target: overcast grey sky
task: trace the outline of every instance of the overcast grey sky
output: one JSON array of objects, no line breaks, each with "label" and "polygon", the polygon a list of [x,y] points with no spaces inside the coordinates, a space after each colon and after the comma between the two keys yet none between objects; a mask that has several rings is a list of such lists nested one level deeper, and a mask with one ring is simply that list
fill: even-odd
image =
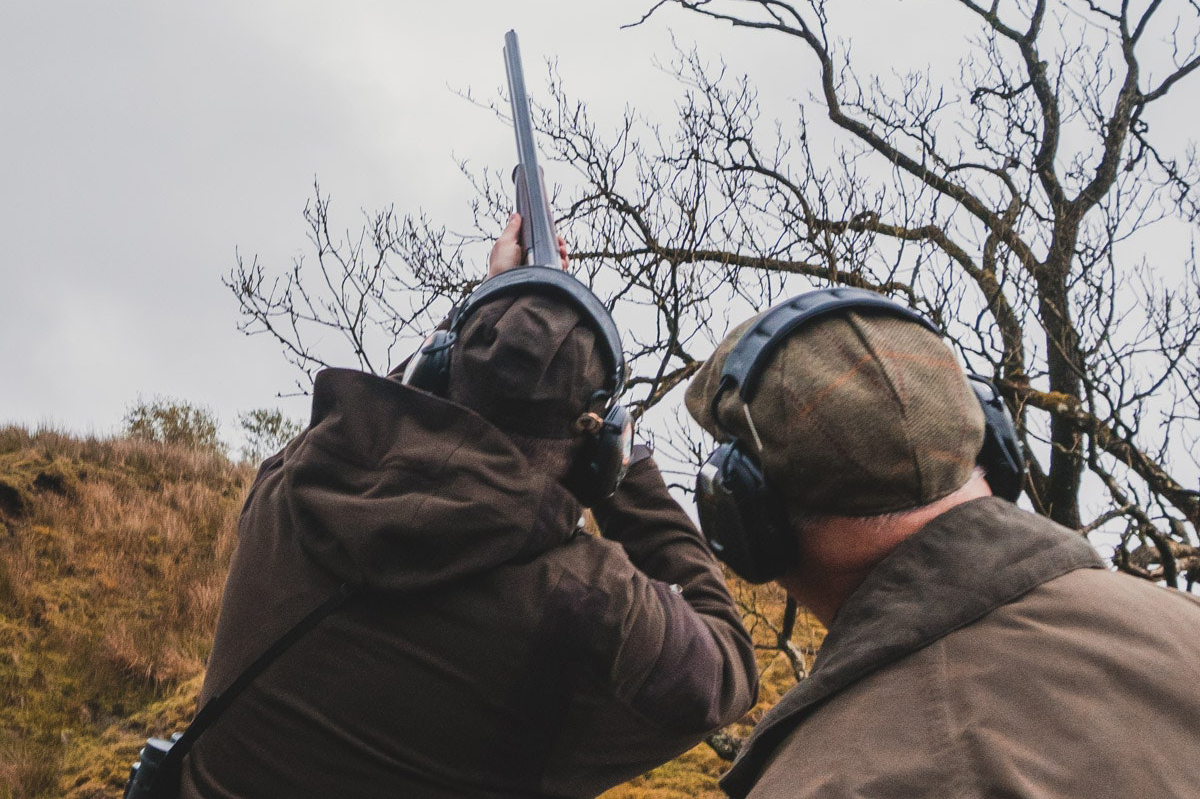
[{"label": "overcast grey sky", "polygon": [[[219,280],[234,265],[236,248],[278,270],[306,249],[301,212],[316,177],[333,200],[335,217],[356,226],[358,210],[394,204],[402,214],[423,206],[436,218],[464,219],[472,191],[455,166],[455,157],[468,157],[481,166],[506,167],[515,159],[511,133],[500,121],[455,95],[455,87],[491,97],[503,83],[502,34],[511,27],[520,33],[530,87],[536,97],[545,86],[544,60],[553,56],[573,92],[615,115],[628,103],[649,107],[670,103],[678,90],[652,63],[671,44],[665,21],[622,32],[650,5],[645,0],[575,3],[545,1],[412,3],[358,0],[334,4],[304,0],[215,0],[185,4],[149,0],[6,2],[0,10],[0,234],[0,338],[6,346],[0,386],[0,422],[47,423],[82,432],[111,432],[135,398],[162,395],[208,405],[231,427],[239,411],[280,404],[293,416],[306,416],[305,399],[276,400],[297,377],[271,341],[239,334],[235,301]],[[717,56],[730,33],[675,16],[671,23],[689,41],[699,34]],[[769,58],[762,46],[744,49],[747,63]]]},{"label": "overcast grey sky", "polygon": [[[402,3],[382,0],[214,0],[188,4],[147,0],[15,0],[0,7],[0,339],[4,344],[0,422],[48,423],[79,432],[114,432],[131,401],[161,395],[208,405],[223,419],[231,441],[237,412],[279,404],[292,416],[307,416],[305,399],[276,400],[297,377],[272,341],[238,333],[236,303],[219,279],[233,267],[236,248],[278,270],[307,249],[301,212],[316,177],[333,200],[335,218],[356,227],[358,210],[394,204],[400,213],[426,208],[437,219],[465,220],[472,189],[455,168],[455,157],[468,157],[481,166],[508,168],[514,158],[511,132],[503,123],[454,94],[456,86],[490,98],[503,83],[502,37],[509,27],[519,32],[531,92],[544,95],[544,58],[554,57],[573,97],[587,98],[596,117],[615,116],[627,102],[648,113],[669,108],[679,90],[653,63],[670,55],[670,33],[754,76],[767,103],[807,95],[795,81],[802,56],[762,36],[670,13],[634,30],[619,30],[651,5],[649,0]],[[954,64],[962,38],[955,17],[924,2],[856,0],[855,52],[879,63]],[[897,36],[904,24],[928,34],[930,26],[943,26],[942,36]]]},{"label": "overcast grey sky", "polygon": [[[531,85],[543,84],[543,57],[555,55],[577,86],[601,87],[621,102],[636,65],[615,56],[618,48],[638,49],[640,69],[649,67],[648,30],[620,34],[619,25],[635,18],[643,3],[574,4],[549,2],[398,3],[363,0],[335,4],[304,1],[167,3],[145,0],[6,3],[0,13],[0,224],[5,244],[0,260],[0,337],[5,345],[0,421],[47,422],[82,431],[114,430],[128,404],[140,396],[167,395],[209,405],[229,423],[239,411],[276,404],[275,393],[289,388],[295,375],[271,342],[238,334],[235,302],[219,280],[233,266],[236,247],[280,268],[305,248],[301,211],[317,176],[341,218],[355,225],[357,210],[395,202],[401,212],[424,206],[436,215],[463,214],[471,191],[454,166],[455,155],[498,167],[513,160],[511,134],[500,122],[457,97],[449,87],[470,87],[489,96],[503,81],[502,36],[510,26],[520,32]],[[304,400],[282,402],[293,415],[305,415]]]}]

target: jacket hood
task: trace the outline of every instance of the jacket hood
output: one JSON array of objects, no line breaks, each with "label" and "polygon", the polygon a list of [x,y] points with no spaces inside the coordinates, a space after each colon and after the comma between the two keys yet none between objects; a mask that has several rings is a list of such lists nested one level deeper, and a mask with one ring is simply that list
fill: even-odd
[{"label": "jacket hood", "polygon": [[412,591],[438,586],[512,561],[528,559],[571,537],[578,525],[582,508],[558,482],[532,470],[522,454],[500,430],[470,410],[391,379],[346,369],[328,369],[316,375],[310,426],[281,453],[277,486],[254,499],[254,512],[278,513],[287,520],[305,554],[338,580],[381,590]]}]

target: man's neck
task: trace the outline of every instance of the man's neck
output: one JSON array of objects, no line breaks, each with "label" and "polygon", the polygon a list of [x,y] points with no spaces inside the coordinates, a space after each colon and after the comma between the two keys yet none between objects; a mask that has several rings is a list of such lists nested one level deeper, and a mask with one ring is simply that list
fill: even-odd
[{"label": "man's neck", "polygon": [[870,571],[899,545],[939,515],[964,502],[992,494],[982,474],[975,473],[967,483],[949,495],[925,506],[902,512],[871,517],[826,516],[806,520],[797,534],[800,552],[799,564],[778,580],[790,595],[807,608],[827,627],[842,605],[866,578]]}]

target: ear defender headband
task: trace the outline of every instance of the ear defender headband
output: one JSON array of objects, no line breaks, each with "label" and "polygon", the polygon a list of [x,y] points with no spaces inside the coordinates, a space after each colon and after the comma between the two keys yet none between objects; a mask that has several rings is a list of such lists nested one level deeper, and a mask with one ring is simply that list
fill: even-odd
[{"label": "ear defender headband", "polygon": [[402,378],[405,384],[444,397],[448,394],[451,352],[465,323],[476,310],[491,301],[507,296],[530,294],[542,294],[562,300],[578,311],[592,330],[599,334],[600,353],[607,370],[604,389],[595,393],[581,422],[584,441],[563,482],[582,504],[589,507],[613,493],[628,469],[633,441],[632,417],[618,399],[624,390],[627,376],[620,334],[606,307],[583,283],[561,270],[542,266],[528,266],[510,270],[483,282],[452,315],[448,329],[434,331],[409,361]]},{"label": "ear defender headband", "polygon": [[[810,321],[848,310],[877,310],[918,324],[940,336],[942,332],[926,318],[908,308],[869,290],[841,287],[805,293],[770,308],[745,333],[727,356],[711,406],[714,420],[733,440],[718,447],[708,458],[697,475],[696,500],[701,529],[715,555],[747,582],[762,583],[778,578],[796,563],[795,542],[781,499],[771,490],[753,451],[721,423],[717,405],[724,394],[736,388],[744,408],[752,401],[767,363],[789,335]],[[977,459],[994,493],[1013,502],[1019,496],[1024,470],[1019,443],[1011,417],[994,385],[979,375],[967,375],[985,415],[985,440]]]}]

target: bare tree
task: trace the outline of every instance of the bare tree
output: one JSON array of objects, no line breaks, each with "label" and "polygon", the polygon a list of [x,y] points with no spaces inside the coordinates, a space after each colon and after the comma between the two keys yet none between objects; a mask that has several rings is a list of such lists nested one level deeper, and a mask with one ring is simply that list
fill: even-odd
[{"label": "bare tree", "polygon": [[[628,332],[634,406],[649,414],[695,372],[731,322],[807,286],[837,284],[867,287],[895,296],[942,324],[970,368],[995,378],[1016,418],[1028,455],[1027,495],[1035,510],[1083,533],[1114,542],[1116,567],[1175,586],[1200,580],[1200,492],[1195,491],[1200,373],[1200,275],[1192,245],[1166,264],[1144,256],[1155,230],[1170,230],[1194,241],[1200,210],[1200,167],[1193,142],[1177,153],[1154,136],[1200,63],[1200,4],[1102,0],[941,0],[970,30],[970,53],[949,78],[926,71],[872,75],[851,55],[854,21],[823,0],[660,0],[645,15],[685,12],[794,45],[811,71],[796,80],[812,93],[787,122],[765,121],[754,85],[692,50],[679,50],[672,66],[684,92],[672,125],[653,124],[631,110],[615,123],[597,123],[550,70],[551,101],[536,114],[546,155],[572,176],[554,198],[574,259]],[[302,335],[306,325],[340,330],[365,368],[381,368],[364,343],[373,324],[389,344],[404,325],[424,324],[473,285],[475,270],[463,272],[463,248],[488,235],[488,220],[504,218],[509,203],[499,173],[473,174],[477,231],[456,237],[418,217],[398,220],[390,210],[370,218],[361,238],[329,236],[327,199],[319,194],[306,213],[318,259],[320,283],[295,270],[271,283],[259,265],[241,263],[228,280],[241,302],[248,330],[267,330],[306,369],[323,364]],[[702,451],[685,427],[659,419],[658,436],[687,460]]]},{"label": "bare tree", "polygon": [[314,195],[302,212],[315,260],[298,257],[282,275],[270,275],[256,257],[248,261],[238,254],[236,267],[223,281],[238,300],[243,333],[269,335],[279,343],[286,358],[303,373],[295,388],[306,393],[317,370],[351,361],[365,371],[384,372],[396,356],[397,346],[421,330],[429,329],[449,306],[447,299],[466,295],[480,280],[464,267],[462,249],[472,238],[451,236],[442,228],[436,228],[422,215],[399,217],[392,208],[366,214],[361,229],[338,232],[330,219],[330,199],[314,181]]}]

